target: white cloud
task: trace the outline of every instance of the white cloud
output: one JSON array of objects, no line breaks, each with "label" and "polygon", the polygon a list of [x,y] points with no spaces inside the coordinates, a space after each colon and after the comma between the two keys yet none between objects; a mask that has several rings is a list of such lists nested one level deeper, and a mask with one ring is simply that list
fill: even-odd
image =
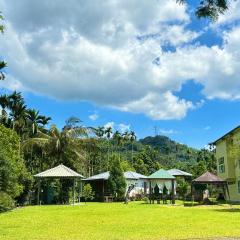
[{"label": "white cloud", "polygon": [[118,126],[120,132],[123,133],[130,130],[130,125],[127,125],[123,123],[120,123]]},{"label": "white cloud", "polygon": [[178,134],[179,132],[175,130],[171,129],[159,129],[159,133],[162,134],[167,135]]},{"label": "white cloud", "polygon": [[114,130],[115,122],[111,121],[112,122],[107,122],[104,126],[105,129],[109,128],[110,126],[114,132]]},{"label": "white cloud", "polygon": [[92,113],[94,114],[89,115],[89,119],[93,121],[96,121],[99,117],[100,116],[96,113]]},{"label": "white cloud", "polygon": [[[149,1],[117,1],[113,0],[105,1],[99,5],[97,1],[86,1],[80,3],[76,0],[54,2],[50,4],[48,0],[38,1],[23,0],[15,2],[0,0],[7,23],[7,31],[0,39],[0,50],[8,63],[9,69],[5,86],[11,89],[18,89],[43,94],[60,99],[67,99],[84,100],[130,112],[143,113],[153,119],[180,119],[186,116],[188,110],[192,110],[201,106],[205,102],[193,103],[177,96],[176,92],[180,91],[183,85],[189,78],[203,85],[203,93],[206,98],[239,99],[240,95],[240,44],[238,40],[240,28],[236,26],[231,30],[223,34],[224,43],[222,47],[216,46],[210,47],[190,44],[192,40],[199,36],[200,32],[188,30],[187,25],[190,21],[186,7],[177,5],[175,0],[166,0],[156,1],[150,4]],[[175,52],[163,52],[161,46],[166,44],[177,47]],[[140,41],[135,37],[141,36],[145,39]],[[158,65],[152,63],[158,58]]]},{"label": "white cloud", "polygon": [[220,15],[218,21],[217,21],[212,25],[217,26],[232,23],[237,20],[240,20],[240,11],[239,13],[240,5],[240,1],[238,0],[233,1],[231,0],[229,5],[229,9],[223,14]]},{"label": "white cloud", "polygon": [[124,111],[128,111],[138,113],[144,112],[145,114],[153,119],[164,119],[164,120],[176,118],[174,119],[180,119],[184,117],[188,109],[189,109],[193,108],[193,104],[191,102],[181,99],[180,99],[175,96],[170,92],[166,92],[161,95],[156,93],[150,93],[145,96],[142,98],[136,101],[130,102],[126,104],[119,108]]},{"label": "white cloud", "polygon": [[205,126],[204,129],[205,130],[207,131],[211,129],[211,127],[209,126]]}]

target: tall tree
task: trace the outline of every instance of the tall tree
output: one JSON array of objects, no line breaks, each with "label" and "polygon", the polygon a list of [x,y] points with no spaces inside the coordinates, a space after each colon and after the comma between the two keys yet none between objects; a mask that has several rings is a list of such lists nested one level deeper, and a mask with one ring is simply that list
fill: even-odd
[{"label": "tall tree", "polygon": [[113,135],[113,139],[118,150],[119,158],[120,160],[120,147],[121,147],[123,142],[123,138],[120,132],[118,131],[116,131]]},{"label": "tall tree", "polygon": [[131,131],[130,134],[131,149],[131,153],[132,165],[133,163],[133,145],[136,140],[136,135],[134,131]]},{"label": "tall tree", "polygon": [[121,200],[125,197],[126,189],[126,181],[124,177],[123,170],[120,161],[116,155],[113,155],[111,161],[110,175],[108,181],[109,186],[110,190],[114,196],[117,200]]},{"label": "tall tree", "polygon": [[112,127],[107,127],[104,132],[105,136],[106,135],[108,142],[108,147],[107,158],[109,164],[109,153],[110,143],[110,139],[112,135]]}]

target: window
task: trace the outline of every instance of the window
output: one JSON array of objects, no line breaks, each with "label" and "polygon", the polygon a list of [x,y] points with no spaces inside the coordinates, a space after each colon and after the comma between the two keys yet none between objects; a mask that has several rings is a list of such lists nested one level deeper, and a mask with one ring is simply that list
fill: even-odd
[{"label": "window", "polygon": [[224,173],[225,171],[224,157],[222,157],[218,159],[218,165],[219,173]]},{"label": "window", "polygon": [[240,193],[240,181],[238,179],[238,193]]}]

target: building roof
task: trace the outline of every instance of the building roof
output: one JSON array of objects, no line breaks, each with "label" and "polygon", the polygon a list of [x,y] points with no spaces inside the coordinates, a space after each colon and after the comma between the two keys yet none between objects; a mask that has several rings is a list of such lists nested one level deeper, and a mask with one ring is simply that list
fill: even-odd
[{"label": "building roof", "polygon": [[149,176],[148,175],[148,179],[175,179],[175,177],[169,173],[167,173],[169,172],[163,169],[161,169],[157,171]]},{"label": "building roof", "polygon": [[84,178],[84,177],[71,169],[67,167],[62,164],[61,164],[56,167],[52,168],[42,172],[35,175],[33,176],[37,178],[58,177],[63,177],[72,178],[76,177],[80,178]]},{"label": "building roof", "polygon": [[214,145],[219,141],[223,139],[227,136],[233,133],[238,130],[240,130],[240,125],[236,127],[235,128],[228,132],[224,135],[211,143],[209,143]]},{"label": "building roof", "polygon": [[171,174],[173,176],[192,176],[192,174],[186,172],[178,169],[171,169],[166,171]]},{"label": "building roof", "polygon": [[109,176],[110,176],[110,172],[108,170],[107,172],[99,173],[101,174],[94,175],[88,178],[84,179],[84,180],[88,181],[97,180],[108,180]]},{"label": "building roof", "polygon": [[126,171],[125,173],[124,171],[124,177],[127,179],[143,179],[147,178],[147,176],[134,172],[130,171]]},{"label": "building roof", "polygon": [[[110,172],[108,171],[106,172],[104,172],[90,177],[83,180],[89,181],[96,180],[108,180],[109,176],[110,176]],[[127,179],[133,179],[137,180],[138,179],[142,179],[147,178],[147,177],[141,174],[135,172],[129,171],[125,172],[124,173],[124,177]]]},{"label": "building roof", "polygon": [[193,180],[192,182],[195,183],[221,183],[226,182],[226,181],[215,175],[214,174],[207,171],[207,172],[203,174],[199,177]]}]

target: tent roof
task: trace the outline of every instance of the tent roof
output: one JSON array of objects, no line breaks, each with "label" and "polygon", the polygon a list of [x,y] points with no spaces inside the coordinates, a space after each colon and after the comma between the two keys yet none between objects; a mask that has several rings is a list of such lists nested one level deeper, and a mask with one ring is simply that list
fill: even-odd
[{"label": "tent roof", "polygon": [[169,172],[163,169],[161,169],[157,171],[149,176],[148,175],[148,179],[175,179],[175,177],[169,173],[167,173]]},{"label": "tent roof", "polygon": [[192,182],[195,183],[193,182],[202,183],[221,183],[226,182],[226,181],[215,175],[207,171],[207,172],[203,174],[199,177],[193,180]]},{"label": "tent roof", "polygon": [[[110,176],[110,172],[108,171],[106,172],[104,172],[90,177],[84,180],[87,180],[85,181],[98,180],[108,180],[109,176]],[[130,171],[126,171],[128,172],[124,172],[124,177],[127,179],[133,179],[137,180],[138,179],[142,179],[147,178],[147,177],[141,174],[134,172]]]},{"label": "tent roof", "polygon": [[56,167],[52,168],[42,172],[35,175],[33,176],[37,178],[52,177],[63,177],[74,178],[72,177],[84,178],[84,177],[71,169],[67,167],[62,164],[61,164]]},{"label": "tent roof", "polygon": [[192,174],[186,172],[178,169],[171,169],[167,171],[169,172],[167,173],[169,173],[173,176],[192,176]]}]

